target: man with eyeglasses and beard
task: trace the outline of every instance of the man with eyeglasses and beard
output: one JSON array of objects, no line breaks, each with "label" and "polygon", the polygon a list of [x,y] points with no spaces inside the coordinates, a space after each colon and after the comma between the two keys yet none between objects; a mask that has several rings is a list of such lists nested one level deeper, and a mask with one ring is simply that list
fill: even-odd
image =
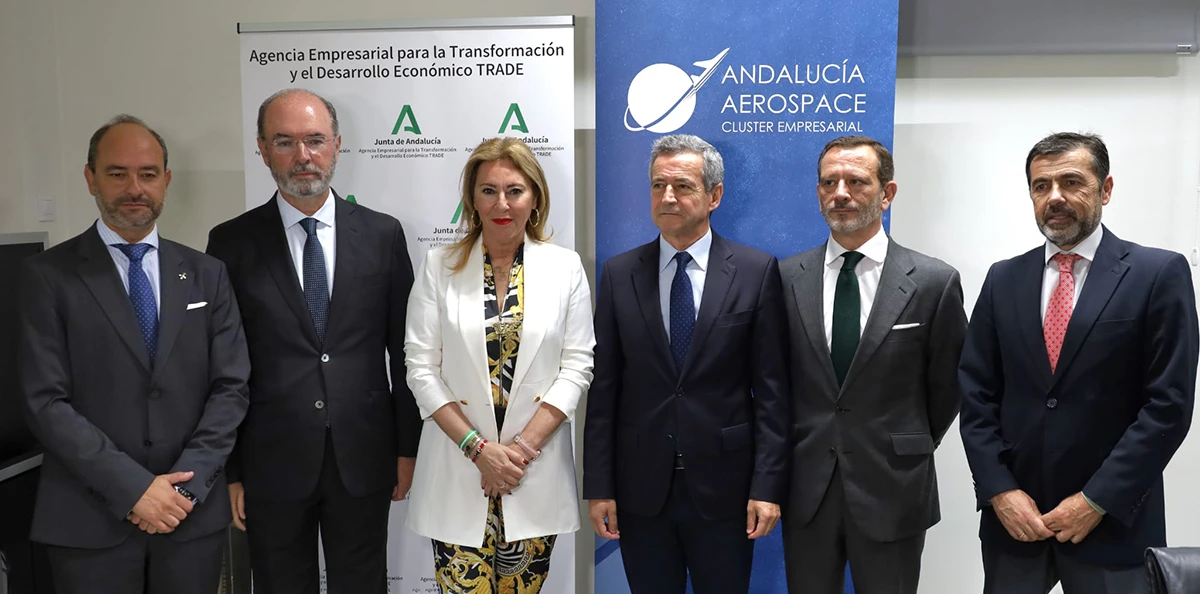
[{"label": "man with eyeglasses and beard", "polygon": [[343,200],[330,187],[341,145],[336,109],[329,101],[306,90],[288,89],[270,96],[260,107],[257,120],[258,148],[279,189],[265,204],[211,230],[207,252],[226,262],[241,308],[253,369],[250,384],[250,407],[228,466],[234,525],[247,533],[256,592],[271,594],[317,594],[320,584],[317,543],[321,533],[329,594],[383,594],[387,591],[386,548],[389,504],[405,497],[411,483],[421,423],[416,404],[405,380],[404,353],[405,313],[413,276],[403,229],[395,218]]},{"label": "man with eyeglasses and beard", "polygon": [[1142,564],[1145,549],[1166,545],[1163,470],[1188,432],[1192,415],[1200,339],[1190,267],[1183,255],[1122,240],[1100,223],[1103,206],[1109,204],[1114,184],[1106,145],[1095,135],[1058,133],[1037,142],[1026,158],[1026,175],[1037,225],[1048,241],[1042,246],[990,267],[972,316],[959,370],[962,393],[961,433],[973,477],[981,519],[980,535],[987,594],[1044,594],[1060,581],[1066,594],[1136,594],[1150,591]]},{"label": "man with eyeglasses and beard", "polygon": [[831,236],[825,244],[780,262],[791,343],[791,407],[796,443],[792,455],[792,473],[783,529],[787,579],[790,593],[841,594],[847,561],[857,593],[916,593],[926,530],[941,519],[933,453],[958,413],[957,366],[966,329],[959,273],[949,264],[898,245],[882,228],[882,216],[897,194],[892,155],[881,143],[864,136],[844,136],[828,142],[818,158],[817,197]]}]

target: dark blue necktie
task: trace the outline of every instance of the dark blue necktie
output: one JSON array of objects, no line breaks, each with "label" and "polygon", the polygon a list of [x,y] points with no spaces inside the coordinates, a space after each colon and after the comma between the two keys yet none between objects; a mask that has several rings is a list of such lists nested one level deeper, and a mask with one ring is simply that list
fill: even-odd
[{"label": "dark blue necktie", "polygon": [[303,290],[308,309],[319,341],[324,344],[328,318],[329,299],[328,280],[322,247],[316,233],[317,220],[311,217],[303,219],[300,223],[307,235],[303,250]]},{"label": "dark blue necktie", "polygon": [[153,291],[149,279],[142,267],[143,258],[152,246],[148,244],[114,244],[114,246],[124,253],[129,260],[128,281],[128,292],[134,311],[139,323],[151,366],[155,363],[158,328],[158,310]]},{"label": "dark blue necktie", "polygon": [[672,282],[670,294],[670,337],[672,354],[676,363],[677,369],[682,370],[692,338],[695,324],[695,309],[691,282],[686,272],[686,268],[693,258],[685,251],[680,251],[674,256],[677,266]]}]

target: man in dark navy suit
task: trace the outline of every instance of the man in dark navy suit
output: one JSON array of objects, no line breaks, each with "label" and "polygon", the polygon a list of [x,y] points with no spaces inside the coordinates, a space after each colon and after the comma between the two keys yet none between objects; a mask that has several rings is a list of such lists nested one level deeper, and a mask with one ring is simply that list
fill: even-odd
[{"label": "man in dark navy suit", "polygon": [[230,462],[229,485],[234,524],[247,532],[255,591],[261,594],[317,594],[321,582],[318,561],[318,533],[324,552],[329,594],[383,594],[387,592],[386,548],[390,502],[405,498],[412,480],[421,423],[415,401],[406,383],[403,350],[406,306],[413,276],[403,229],[396,218],[341,199],[331,187],[341,144],[337,113],[332,103],[306,90],[288,89],[268,97],[260,106],[257,126],[259,151],[279,188],[265,203],[211,230],[207,251],[226,263],[241,307],[254,371],[250,381],[250,408]]},{"label": "man in dark navy suit", "polygon": [[769,533],[778,521],[788,482],[788,396],[786,328],[778,263],[771,255],[727,240],[711,231],[709,217],[722,201],[724,168],[721,156],[712,145],[692,135],[673,135],[655,141],[650,160],[652,217],[661,234],[656,240],[610,259],[604,266],[597,296],[595,377],[589,392],[585,435],[583,488],[593,526],[601,537],[620,540],[626,573],[632,593],[683,594],[689,571],[697,594],[747,592],[754,540]]},{"label": "man in dark navy suit", "polygon": [[1198,351],[1197,315],[1190,269],[1183,255],[1123,241],[1100,224],[1102,207],[1110,201],[1113,185],[1107,149],[1097,136],[1060,132],[1038,142],[1028,154],[1026,170],[1036,221],[1048,242],[1022,255],[991,266],[971,319],[959,371],[963,397],[960,427],[982,513],[980,533],[988,594],[1044,594],[1060,581],[1066,594],[1133,594],[1149,591],[1142,564],[1145,548],[1166,545],[1162,472],[1189,430],[1193,407]]}]

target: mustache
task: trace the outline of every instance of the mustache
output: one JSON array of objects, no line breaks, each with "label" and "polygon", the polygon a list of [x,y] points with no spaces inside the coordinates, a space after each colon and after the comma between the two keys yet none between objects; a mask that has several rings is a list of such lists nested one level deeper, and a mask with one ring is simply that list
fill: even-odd
[{"label": "mustache", "polygon": [[309,163],[307,164],[300,164],[294,167],[289,171],[289,175],[293,175],[303,173],[310,173],[323,174],[322,170],[313,164]]},{"label": "mustache", "polygon": [[836,209],[847,209],[861,212],[862,208],[856,205],[851,201],[847,200],[838,202],[828,203],[823,207],[823,211],[826,212]]},{"label": "mustache", "polygon": [[1044,219],[1054,216],[1069,216],[1073,218],[1078,218],[1078,214],[1071,206],[1064,204],[1052,205],[1048,207],[1043,216]]},{"label": "mustache", "polygon": [[148,206],[152,206],[151,200],[143,196],[122,196],[117,198],[113,202],[115,206],[120,206],[126,204],[134,204]]}]

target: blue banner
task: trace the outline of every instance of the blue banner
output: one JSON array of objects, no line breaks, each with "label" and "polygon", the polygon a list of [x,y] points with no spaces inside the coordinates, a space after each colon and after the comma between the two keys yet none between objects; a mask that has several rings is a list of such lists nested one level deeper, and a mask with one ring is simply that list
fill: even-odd
[{"label": "blue banner", "polygon": [[[605,0],[596,3],[596,111],[597,139],[596,238],[597,270],[610,257],[654,239],[657,233],[650,216],[648,157],[653,140],[667,133],[690,133],[706,139],[721,151],[726,166],[724,198],[712,217],[714,230],[731,240],[759,248],[783,258],[823,243],[829,234],[816,197],[817,160],[824,143],[839,136],[864,133],[891,147],[893,134],[898,0],[725,0],[701,3],[678,0]],[[781,539],[778,527],[770,537],[756,544],[751,593],[786,593]],[[617,543],[596,539],[596,594],[628,593]]]}]

